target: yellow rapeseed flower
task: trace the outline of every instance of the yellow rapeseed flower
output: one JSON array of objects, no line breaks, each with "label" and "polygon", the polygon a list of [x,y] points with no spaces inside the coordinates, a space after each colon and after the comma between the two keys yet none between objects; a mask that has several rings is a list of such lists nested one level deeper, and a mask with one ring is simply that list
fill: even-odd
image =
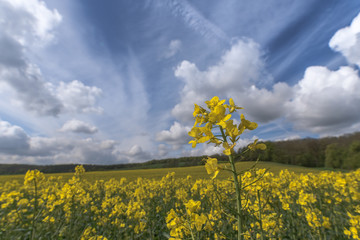
[{"label": "yellow rapeseed flower", "polygon": [[200,207],[201,203],[200,201],[195,201],[191,199],[186,203],[185,204],[185,205],[189,215],[192,213],[194,213],[198,211]]},{"label": "yellow rapeseed flower", "polygon": [[264,150],[266,149],[266,145],[262,143],[258,144],[257,145],[258,139],[256,139],[253,143],[248,146],[249,149],[253,151],[258,150],[256,149]]},{"label": "yellow rapeseed flower", "polygon": [[218,174],[220,170],[220,168],[218,166],[218,160],[216,158],[212,158],[208,157],[208,159],[206,161],[205,167],[207,171],[207,172],[209,175],[213,174],[212,179],[216,178],[216,177]]}]

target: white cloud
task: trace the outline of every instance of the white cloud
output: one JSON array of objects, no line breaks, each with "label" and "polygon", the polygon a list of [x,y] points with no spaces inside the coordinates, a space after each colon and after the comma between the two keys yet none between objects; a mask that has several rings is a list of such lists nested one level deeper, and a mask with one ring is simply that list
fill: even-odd
[{"label": "white cloud", "polygon": [[182,42],[178,39],[174,39],[176,40],[171,40],[171,42],[169,44],[168,48],[164,54],[163,57],[165,58],[169,58],[173,56],[180,50],[182,46]]},{"label": "white cloud", "polygon": [[19,162],[31,162],[39,164],[41,163],[52,164],[66,163],[111,164],[124,162],[118,153],[117,148],[118,147],[116,142],[111,140],[105,140],[101,141],[88,138],[89,139],[52,138],[32,137],[30,143],[30,148],[26,155],[18,159]]},{"label": "white cloud", "polygon": [[12,125],[8,122],[0,120],[0,153],[11,154],[15,153],[21,155],[24,151],[28,150],[30,146],[29,143],[30,138],[29,137],[26,133],[21,127]]},{"label": "white cloud", "polygon": [[164,130],[158,133],[156,137],[156,141],[164,142],[168,144],[173,146],[174,150],[175,150],[179,149],[182,145],[187,144],[191,139],[191,138],[188,134],[188,133],[191,129],[191,128],[187,126],[183,126],[178,122],[174,122],[174,123],[170,128],[170,130]]},{"label": "white cloud", "polygon": [[172,110],[172,114],[179,120],[185,122],[189,122],[193,121],[192,115],[194,103],[200,104],[216,95],[220,97],[228,98],[231,97],[235,100],[235,103],[245,108],[246,113],[250,114],[253,119],[265,122],[270,121],[280,116],[283,112],[284,108],[282,103],[290,97],[289,88],[285,83],[279,83],[274,86],[272,91],[264,89],[258,89],[257,86],[267,85],[271,79],[264,69],[265,64],[262,57],[262,53],[258,44],[249,39],[241,39],[234,43],[231,49],[224,53],[221,59],[216,65],[208,67],[205,71],[200,71],[195,64],[184,60],[178,67],[175,72],[175,76],[186,82],[181,93],[181,101]]},{"label": "white cloud", "polygon": [[66,122],[59,131],[66,132],[82,133],[89,134],[93,134],[97,132],[99,130],[94,126],[79,120],[74,119]]},{"label": "white cloud", "polygon": [[285,102],[291,98],[293,94],[293,89],[285,83],[280,82],[273,85],[271,92],[264,88],[259,89],[254,85],[252,86],[246,91],[241,94],[234,96],[234,101],[243,107],[245,107],[245,112],[250,116],[250,120],[264,123],[269,122],[285,115],[286,110],[285,106]]},{"label": "white cloud", "polygon": [[39,68],[27,60],[25,54],[27,49],[38,45],[42,45],[47,43],[53,39],[52,29],[61,22],[61,17],[56,10],[52,11],[46,8],[45,3],[34,0],[24,1],[19,0],[11,1],[0,1],[0,47],[3,51],[0,55],[0,80],[12,87],[16,92],[18,100],[25,109],[36,112],[40,115],[51,115],[56,116],[61,111],[62,105],[47,89]]},{"label": "white cloud", "polygon": [[101,113],[102,109],[98,107],[94,107],[97,97],[101,96],[102,90],[94,86],[90,87],[85,85],[81,82],[77,80],[68,83],[60,82],[59,86],[56,88],[55,93],[56,97],[61,101],[67,111],[70,111],[80,113],[88,113],[90,112]]},{"label": "white cloud", "polygon": [[285,135],[281,136],[276,139],[273,140],[275,141],[287,141],[301,139],[301,136],[300,136],[296,134],[291,134],[289,135]]},{"label": "white cloud", "polygon": [[146,161],[150,159],[152,155],[148,152],[143,150],[142,147],[136,144],[135,144],[127,151],[121,151],[122,157],[128,162],[142,162]]},{"label": "white cloud", "polygon": [[318,66],[308,67],[303,78],[294,88],[294,93],[293,100],[287,103],[288,119],[292,121],[296,128],[322,134],[335,134],[347,132],[352,129],[353,125],[359,123],[360,119],[360,114],[359,110],[360,102],[360,79],[357,71],[349,67],[342,67],[336,71],[332,71],[324,67]]},{"label": "white cloud", "polygon": [[[82,140],[78,141],[79,146],[78,144],[72,152],[74,156],[73,159],[77,159],[74,161],[81,161],[82,163],[99,164],[108,164],[123,163],[125,162],[121,157],[117,149],[117,144],[115,141],[109,140],[98,141],[91,139]],[[63,159],[69,161],[70,157],[68,155]]]},{"label": "white cloud", "polygon": [[[249,120],[263,122],[269,122],[285,115],[286,109],[285,103],[292,97],[293,93],[292,88],[285,83],[276,83],[270,90],[263,88],[258,88],[270,83],[272,79],[265,71],[265,65],[259,45],[250,39],[241,39],[234,43],[230,50],[226,51],[220,60],[217,64],[209,67],[204,71],[200,71],[195,64],[184,60],[177,68],[175,72],[175,76],[183,80],[185,84],[182,90],[180,102],[172,109],[172,113],[175,118],[181,122],[187,124],[193,124],[194,120],[192,115],[194,107],[194,103],[199,104],[204,106],[204,101],[210,99],[216,95],[222,98],[228,98],[232,97],[237,105],[245,108],[243,112]],[[187,133],[189,129],[185,131],[180,123],[175,122],[171,128],[158,133],[157,140],[172,144],[177,149],[186,144],[185,139],[189,139]],[[218,153],[219,148],[207,147],[205,148],[192,150],[190,154],[193,155],[211,154]]]},{"label": "white cloud", "polygon": [[216,154],[221,154],[223,153],[223,149],[219,146],[220,147],[215,147],[214,145],[206,144],[202,144],[202,145],[190,150],[185,150],[181,153],[185,156],[201,156],[205,155],[210,156]]},{"label": "white cloud", "polygon": [[13,37],[12,38],[17,42],[23,45],[35,44],[35,45],[47,43],[53,39],[53,29],[62,21],[62,17],[55,8],[53,11],[49,10],[43,1],[33,0],[4,0],[0,2],[0,22],[2,34]]},{"label": "white cloud", "polygon": [[[248,119],[254,121],[262,123],[270,122],[279,118],[285,118],[292,123],[295,128],[324,135],[334,135],[354,131],[360,120],[360,113],[358,109],[360,102],[360,81],[358,72],[350,67],[342,67],[335,72],[323,67],[312,66],[307,69],[303,79],[293,87],[281,82],[274,84],[271,89],[262,88],[267,82],[261,84],[260,80],[264,75],[268,82],[269,78],[265,71],[263,58],[259,46],[251,40],[239,40],[227,51],[216,65],[208,67],[205,71],[200,71],[194,63],[183,61],[175,71],[175,76],[183,80],[185,84],[181,94],[181,100],[172,110],[173,115],[182,122],[189,123],[194,121],[192,115],[194,103],[204,105],[204,101],[216,95],[222,98],[233,98],[236,104],[245,108],[243,112]],[[355,19],[350,28],[356,26]],[[196,150],[203,153],[203,150]]]},{"label": "white cloud", "polygon": [[14,89],[16,94],[17,102],[27,110],[37,113],[39,115],[47,115],[56,116],[62,111],[63,105],[48,89],[45,82],[43,81],[42,76],[40,70],[36,66],[29,63],[25,63],[24,66],[18,66],[17,68],[5,67],[0,65],[0,81],[3,81]]},{"label": "white cloud", "polygon": [[330,41],[329,46],[336,51],[340,52],[347,58],[348,62],[356,64],[360,67],[360,12],[353,20],[350,25],[337,31]]},{"label": "white cloud", "polygon": [[24,130],[20,127],[12,125],[9,123],[4,121],[0,121],[0,163],[17,163],[50,164],[82,163],[85,164],[111,164],[128,162],[128,158],[124,158],[118,149],[118,143],[112,140],[77,139],[65,138],[29,137]]},{"label": "white cloud", "polygon": [[141,147],[139,145],[136,145],[132,146],[128,153],[128,155],[133,156],[135,156],[141,154],[143,152]]},{"label": "white cloud", "polygon": [[3,49],[0,55],[0,80],[12,88],[15,92],[16,99],[12,99],[12,103],[17,107],[20,105],[27,110],[42,116],[57,116],[61,113],[69,111],[82,112],[100,112],[101,109],[93,107],[95,100],[100,94],[101,90],[95,87],[89,87],[78,81],[74,81],[67,84],[62,82],[56,87],[45,80],[38,66],[29,61],[27,57],[27,53],[54,40],[54,29],[60,23],[62,18],[56,9],[51,11],[46,6],[44,2],[35,0],[6,0],[0,2],[0,48]]},{"label": "white cloud", "polygon": [[101,113],[102,109],[94,106],[98,97],[100,96],[102,92],[99,88],[92,86],[92,87],[84,85],[82,82],[75,80],[69,83],[59,82],[61,83],[57,86],[44,81],[40,69],[34,65],[27,63],[24,67],[14,68],[3,68],[2,70],[0,64],[0,79],[14,90],[16,98],[12,99],[12,103],[22,106],[28,111],[33,112],[41,116],[58,116],[58,115],[66,112],[83,113],[89,113],[93,112],[97,113]]}]

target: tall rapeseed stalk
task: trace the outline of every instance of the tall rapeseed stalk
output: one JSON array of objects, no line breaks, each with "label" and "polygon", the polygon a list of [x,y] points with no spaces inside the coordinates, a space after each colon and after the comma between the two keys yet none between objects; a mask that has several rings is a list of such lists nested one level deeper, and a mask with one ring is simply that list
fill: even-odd
[{"label": "tall rapeseed stalk", "polygon": [[[241,180],[241,172],[236,170],[234,157],[235,153],[234,148],[242,133],[246,130],[253,130],[257,128],[257,123],[246,120],[242,113],[240,117],[240,122],[237,126],[231,118],[233,113],[237,110],[242,108],[235,105],[232,98],[229,99],[229,104],[225,104],[226,100],[219,100],[219,97],[215,96],[209,101],[205,101],[206,105],[209,110],[195,104],[193,115],[195,119],[194,125],[189,134],[194,139],[189,142],[193,148],[199,143],[213,143],[217,146],[221,145],[224,149],[223,153],[228,156],[229,161],[233,178],[236,196],[236,211],[235,216],[237,220],[238,240],[243,239],[243,234],[245,231],[243,224],[244,224],[244,218],[241,194],[243,188]],[[212,174],[212,179],[215,179],[221,169],[218,165],[216,158],[207,158],[205,166],[208,174]],[[248,146],[248,149],[253,150],[259,149],[264,150],[266,149],[266,144],[258,144],[256,139],[253,143]]]}]

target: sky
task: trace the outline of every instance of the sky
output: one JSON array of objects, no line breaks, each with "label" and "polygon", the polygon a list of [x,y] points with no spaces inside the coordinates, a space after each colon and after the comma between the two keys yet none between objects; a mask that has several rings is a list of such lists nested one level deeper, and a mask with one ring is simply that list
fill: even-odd
[{"label": "sky", "polygon": [[301,1],[287,0],[248,1],[244,0],[160,0],[124,1],[66,0],[0,0],[0,163],[53,164],[77,163],[82,164],[116,164],[186,156],[210,155],[223,152],[221,148],[205,144],[190,148],[188,132],[194,123],[193,114],[194,103],[204,106],[204,102],[215,96],[225,99],[233,98],[236,104],[245,107],[232,117],[237,120],[242,112],[247,119],[258,123],[259,127],[242,135],[237,147],[243,147],[256,139],[273,141],[343,135],[360,131],[360,0],[305,0]]}]

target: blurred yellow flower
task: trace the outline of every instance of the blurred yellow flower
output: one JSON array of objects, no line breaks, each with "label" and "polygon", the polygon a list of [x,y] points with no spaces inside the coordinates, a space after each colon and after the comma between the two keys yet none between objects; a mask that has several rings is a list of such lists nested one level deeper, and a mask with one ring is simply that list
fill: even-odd
[{"label": "blurred yellow flower", "polygon": [[266,149],[266,145],[262,143],[258,144],[257,145],[258,139],[256,139],[253,143],[248,146],[249,149],[253,151],[258,150],[256,149],[264,150]]},{"label": "blurred yellow flower", "polygon": [[216,178],[216,177],[218,174],[220,170],[220,168],[218,166],[218,160],[216,158],[212,158],[208,157],[208,159],[206,161],[205,167],[207,171],[207,172],[209,175],[213,174],[212,179]]}]

